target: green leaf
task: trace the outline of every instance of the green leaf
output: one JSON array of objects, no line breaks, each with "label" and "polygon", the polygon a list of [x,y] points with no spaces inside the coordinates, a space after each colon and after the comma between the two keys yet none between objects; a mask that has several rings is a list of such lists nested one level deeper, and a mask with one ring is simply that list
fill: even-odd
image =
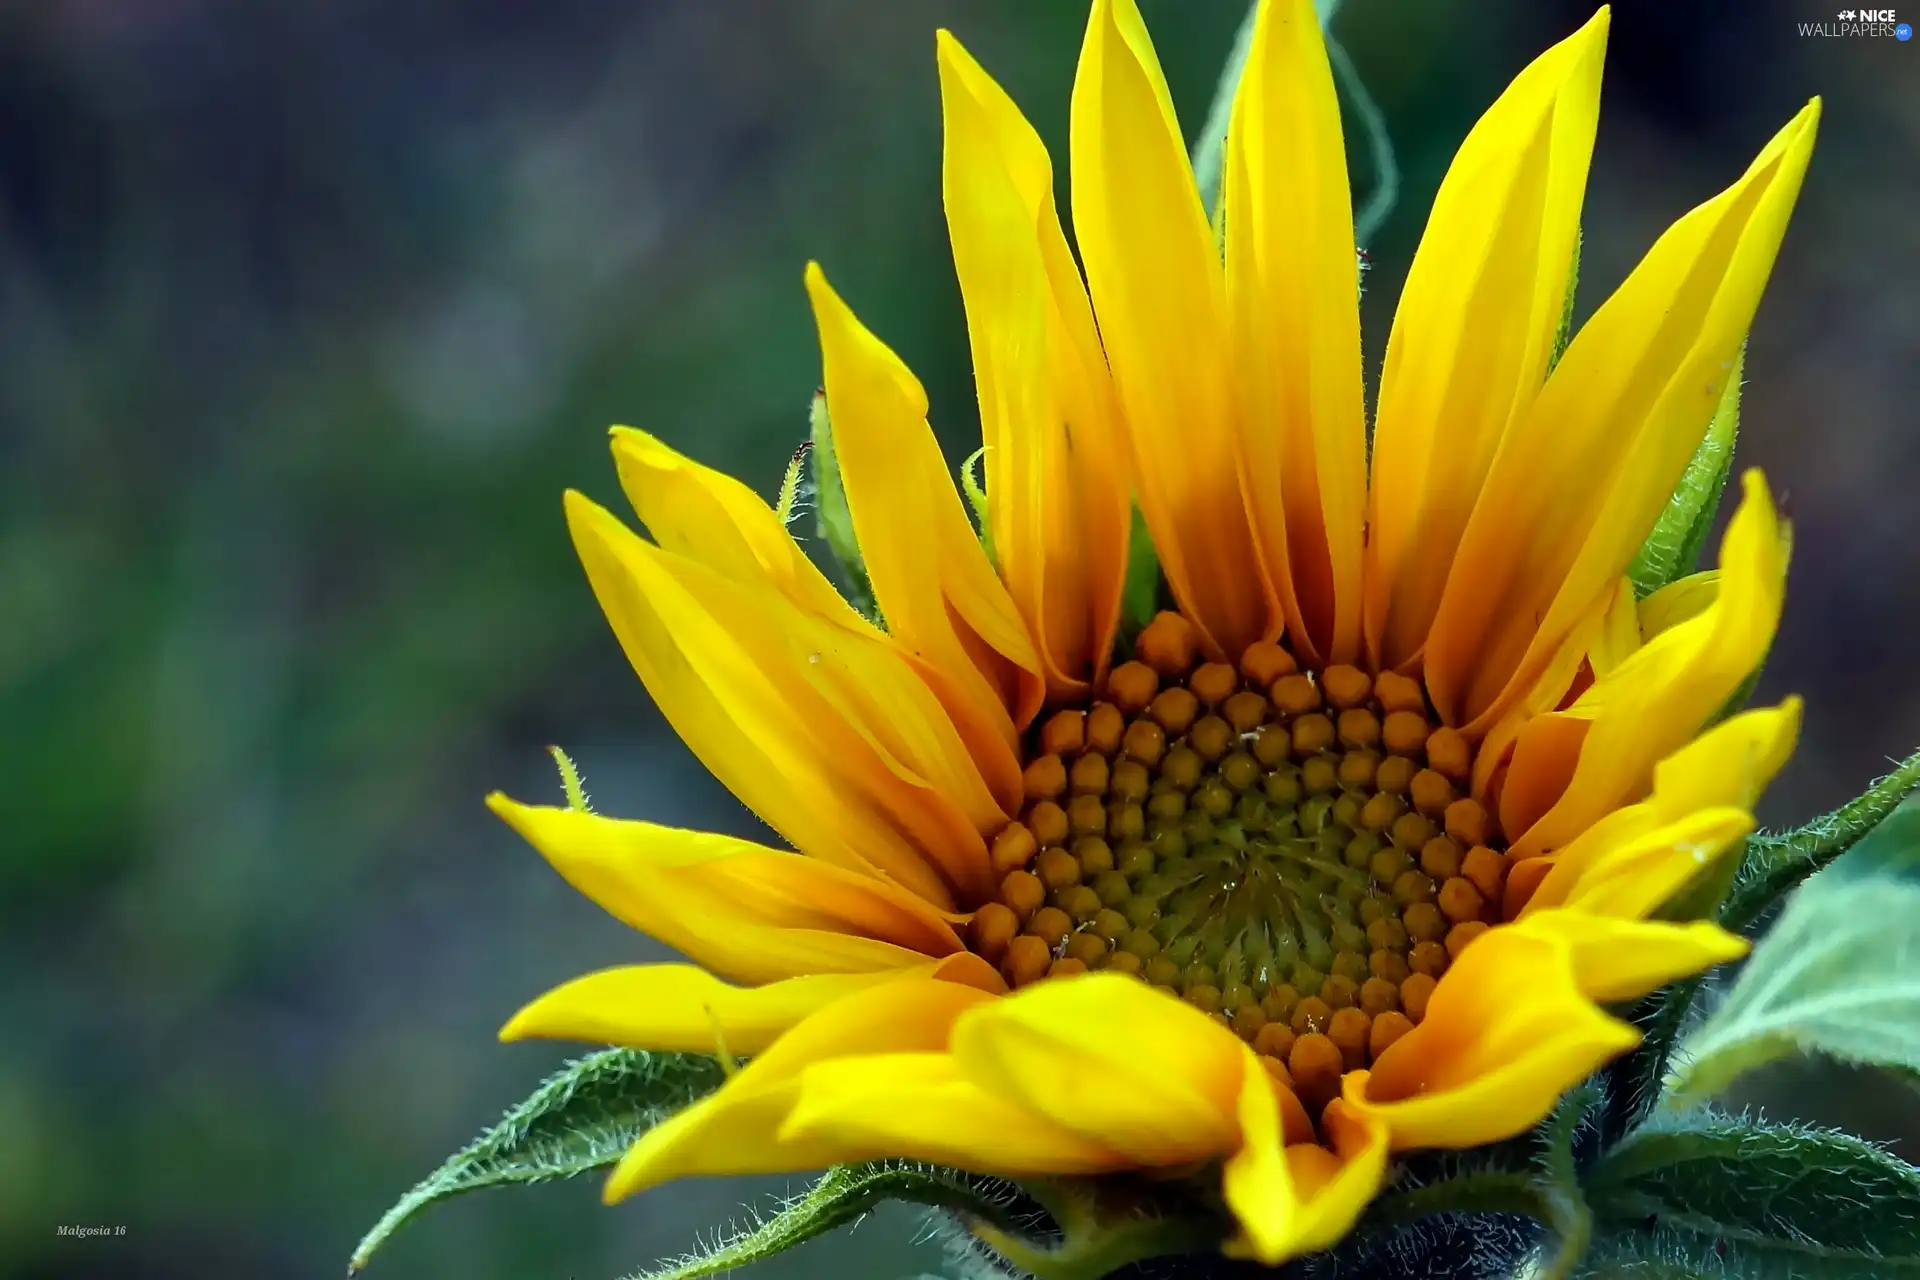
[{"label": "green leaf", "polygon": [[1724,926],[1735,931],[1747,931],[1783,894],[1843,854],[1884,821],[1920,783],[1920,751],[1916,751],[1861,795],[1840,808],[1784,835],[1759,834],[1751,837],[1719,919]]},{"label": "green leaf", "polygon": [[349,1262],[349,1275],[359,1272],[392,1234],[424,1208],[455,1195],[483,1188],[566,1178],[611,1165],[644,1133],[681,1107],[716,1088],[723,1078],[721,1067],[709,1057],[621,1049],[598,1052],[565,1065],[497,1123],[402,1197],[363,1238]]},{"label": "green leaf", "polygon": [[1700,1114],[1658,1121],[1628,1136],[1589,1173],[1586,1189],[1589,1201],[1603,1218],[1621,1222],[1655,1220],[1663,1226],[1712,1239],[1745,1243],[1763,1252],[1799,1254],[1806,1274],[1830,1275],[1827,1263],[1871,1262],[1885,1273],[1920,1272],[1920,1170],[1861,1138],[1835,1131]]},{"label": "green leaf", "polygon": [[848,599],[860,611],[874,621],[880,620],[871,583],[859,548],[837,460],[824,392],[816,391],[811,402],[810,419],[811,460],[816,490],[816,527],[839,567]]},{"label": "green leaf", "polygon": [[1745,355],[1744,346],[1733,364],[1715,414],[1671,498],[1627,572],[1640,598],[1695,570],[1729,474],[1738,428],[1740,387]]},{"label": "green leaf", "polygon": [[1619,1230],[1597,1236],[1575,1280],[1885,1280],[1889,1276],[1911,1275],[1906,1269],[1886,1268],[1879,1259],[1824,1257],[1813,1267],[1806,1252],[1778,1245],[1736,1241],[1669,1228],[1614,1224]]},{"label": "green leaf", "polygon": [[1920,808],[1909,804],[1893,814],[1843,858],[1803,884],[1756,949],[1722,1005],[1680,1048],[1680,1062],[1670,1083],[1670,1101],[1695,1099],[1715,1094],[1742,1073],[1796,1052],[1817,1052],[1845,1061],[1892,1067],[1920,1068],[1920,975],[1909,963],[1915,921],[1920,917]]},{"label": "green leaf", "polygon": [[1132,641],[1159,611],[1162,597],[1160,564],[1142,513],[1136,505],[1132,510],[1127,566],[1124,578],[1118,643],[1123,650],[1130,648]]},{"label": "green leaf", "polygon": [[712,1246],[655,1269],[636,1273],[629,1280],[691,1280],[720,1274],[775,1255],[866,1215],[884,1201],[906,1201],[951,1209],[1011,1227],[1009,1210],[1017,1194],[1010,1184],[931,1165],[889,1161],[830,1168],[813,1186],[759,1223]]}]

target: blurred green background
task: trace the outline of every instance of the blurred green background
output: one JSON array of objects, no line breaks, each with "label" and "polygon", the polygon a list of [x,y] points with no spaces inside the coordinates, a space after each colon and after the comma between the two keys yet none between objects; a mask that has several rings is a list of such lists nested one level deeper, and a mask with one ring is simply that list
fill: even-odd
[{"label": "blurred green background", "polygon": [[[1066,108],[1085,7],[1079,0],[544,0],[355,0],[270,6],[231,0],[55,0],[0,8],[0,1202],[0,1273],[23,1277],[337,1276],[360,1233],[394,1197],[569,1054],[565,1046],[495,1044],[494,1031],[523,1000],[582,970],[660,954],[571,892],[479,805],[486,790],[556,796],[544,744],[574,750],[603,811],[751,833],[755,825],[672,738],[623,660],[570,552],[558,501],[564,486],[616,499],[603,428],[631,422],[773,494],[819,373],[799,268],[816,256],[863,317],[919,370],[955,458],[977,437],[959,302],[943,240],[932,31],[950,25],[1025,106],[1063,166]],[[1762,816],[1777,825],[1837,804],[1920,739],[1914,636],[1920,617],[1920,217],[1920,46],[1797,36],[1825,4],[1631,0],[1618,6],[1588,212],[1580,312],[1590,311],[1668,221],[1721,187],[1812,92],[1829,102],[1818,154],[1753,340],[1741,454],[1790,492],[1797,537],[1789,611],[1760,696],[1808,695],[1806,739]],[[1530,56],[1588,16],[1584,0],[1350,0],[1337,26],[1385,113],[1406,172],[1403,199],[1377,239],[1365,306],[1371,378],[1426,203],[1464,130]],[[603,1280],[678,1250],[784,1180],[676,1185],[606,1211],[593,1181],[473,1197],[430,1213],[374,1264],[376,1276]],[[1187,127],[1198,128],[1240,4],[1144,3]],[[763,1268],[759,1274],[894,1277],[938,1265],[902,1212]],[[1760,1082],[1758,1096],[1895,1135],[1914,1125],[1898,1093],[1800,1068]],[[59,1239],[59,1222],[126,1225],[115,1240]]]}]

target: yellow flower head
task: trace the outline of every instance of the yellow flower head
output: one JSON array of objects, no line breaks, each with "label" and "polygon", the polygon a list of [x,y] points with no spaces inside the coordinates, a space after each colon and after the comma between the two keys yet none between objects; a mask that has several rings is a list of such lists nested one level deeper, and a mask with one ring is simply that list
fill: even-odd
[{"label": "yellow flower head", "polygon": [[[620,479],[653,542],[575,493],[566,513],[595,592],[637,671],[675,728],[713,772],[798,851],[494,798],[493,807],[587,895],[695,962],[614,969],[569,982],[521,1011],[503,1033],[752,1056],[722,1089],[642,1137],[610,1179],[609,1200],[680,1175],[798,1170],[892,1155],[1010,1176],[1215,1168],[1242,1254],[1272,1262],[1332,1244],[1351,1227],[1402,1149],[1483,1145],[1527,1130],[1572,1086],[1639,1038],[1603,1009],[1742,953],[1717,926],[1650,919],[1736,848],[1797,731],[1797,702],[1714,721],[1763,660],[1781,609],[1787,542],[1761,479],[1748,474],[1715,570],[1638,599],[1623,578],[1727,391],[1813,146],[1818,101],[1791,120],[1733,185],[1677,221],[1557,358],[1598,105],[1606,10],[1524,70],[1464,141],[1432,209],[1385,352],[1369,466],[1350,192],[1333,81],[1311,0],[1263,2],[1227,136],[1219,238],[1204,212],[1160,70],[1133,0],[1094,0],[1072,99],[1070,179],[1078,261],[1063,234],[1047,152],[1012,102],[949,34],[940,34],[945,204],[969,328],[985,447],[990,562],[943,463],[918,381],[809,266],[838,469],[884,629],[847,605],[753,492],[635,430],[614,433]],[[1132,505],[1139,506],[1176,602],[1113,664]]]}]

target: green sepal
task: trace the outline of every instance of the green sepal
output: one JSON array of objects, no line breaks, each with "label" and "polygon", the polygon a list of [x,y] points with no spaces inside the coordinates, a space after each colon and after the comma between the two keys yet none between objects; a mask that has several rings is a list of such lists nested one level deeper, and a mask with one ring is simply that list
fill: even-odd
[{"label": "green sepal", "polygon": [[1602,1254],[1617,1251],[1620,1236],[1629,1241],[1649,1223],[1676,1234],[1673,1243],[1691,1236],[1740,1243],[1754,1256],[1794,1254],[1807,1275],[1850,1274],[1828,1267],[1872,1264],[1885,1269],[1864,1274],[1920,1273],[1920,1170],[1863,1139],[1839,1131],[1775,1124],[1702,1112],[1656,1120],[1622,1140],[1587,1174],[1586,1194],[1601,1223]]},{"label": "green sepal", "polygon": [[1132,642],[1160,610],[1166,597],[1160,563],[1142,512],[1137,505],[1132,509],[1127,562],[1122,588],[1120,624],[1117,637],[1118,659],[1131,652]]},{"label": "green sepal", "polygon": [[1920,918],[1920,805],[1908,804],[1895,811],[1847,854],[1802,885],[1758,945],[1730,991],[1708,1020],[1682,1043],[1668,1089],[1672,1103],[1710,1096],[1747,1071],[1797,1052],[1819,1053],[1846,1062],[1907,1069],[1920,1068],[1920,988],[1906,963],[1915,920]]},{"label": "green sepal", "polygon": [[1745,353],[1744,345],[1733,363],[1713,418],[1666,506],[1627,572],[1637,595],[1642,598],[1695,570],[1727,482],[1738,431],[1740,389]]},{"label": "green sepal", "polygon": [[[963,462],[960,472],[962,490],[973,513],[980,543],[989,561],[998,567],[998,561],[993,541],[990,519],[990,504],[984,481],[984,460],[988,446],[982,445]],[[980,476],[976,478],[976,464],[980,465]]]},{"label": "green sepal", "polygon": [[[1195,1253],[1214,1255],[1235,1229],[1212,1195],[1176,1179],[1160,1185],[1129,1177],[1060,1177],[1025,1180],[1019,1188],[1045,1215],[1009,1226],[979,1221],[966,1224],[976,1253],[984,1252],[990,1276],[1018,1275],[1034,1280],[1099,1280],[1135,1262]],[[1045,1224],[1045,1238],[1036,1238],[1034,1228]]]},{"label": "green sepal", "polygon": [[363,1238],[349,1261],[349,1275],[357,1273],[394,1232],[425,1208],[453,1196],[478,1189],[567,1178],[613,1165],[639,1137],[671,1114],[720,1085],[723,1069],[713,1059],[695,1055],[620,1049],[597,1052],[567,1064],[495,1124],[403,1196]]},{"label": "green sepal", "polygon": [[865,1216],[884,1201],[904,1201],[949,1209],[980,1221],[1010,1226],[1018,1193],[1010,1184],[931,1165],[897,1160],[832,1167],[808,1189],[755,1225],[716,1244],[658,1268],[635,1273],[629,1280],[691,1280],[721,1274],[766,1259]]},{"label": "green sepal", "polygon": [[1548,365],[1549,375],[1558,364],[1573,336],[1573,321],[1584,236],[1582,230],[1577,230],[1575,244],[1569,270],[1567,289],[1561,318],[1556,333]]},{"label": "green sepal", "polygon": [[568,809],[578,812],[593,813],[591,799],[585,788],[583,777],[574,761],[563,749],[556,745],[551,745],[547,749],[559,772],[564,797]]},{"label": "green sepal", "polygon": [[811,402],[810,419],[811,462],[816,493],[815,510],[817,531],[829,549],[840,572],[843,591],[850,603],[871,620],[879,622],[877,604],[855,532],[837,459],[824,391],[816,391]]},{"label": "green sepal", "polygon": [[1595,1221],[1580,1182],[1580,1156],[1597,1130],[1604,1094],[1590,1079],[1562,1097],[1546,1120],[1516,1140],[1444,1157],[1437,1177],[1422,1173],[1414,1163],[1402,1163],[1399,1185],[1374,1204],[1358,1226],[1362,1236],[1444,1215],[1520,1215],[1540,1223],[1547,1233],[1530,1276],[1536,1280],[1568,1280],[1585,1254]]},{"label": "green sepal", "polygon": [[1847,804],[1788,833],[1752,835],[1719,917],[1723,927],[1744,932],[1758,922],[1779,899],[1806,878],[1836,860],[1884,821],[1920,784],[1920,751],[1914,752],[1894,770]]}]

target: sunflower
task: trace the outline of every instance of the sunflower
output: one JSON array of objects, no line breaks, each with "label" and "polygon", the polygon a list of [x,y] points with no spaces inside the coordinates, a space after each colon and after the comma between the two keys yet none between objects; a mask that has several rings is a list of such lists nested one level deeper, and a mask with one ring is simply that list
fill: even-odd
[{"label": "sunflower", "polygon": [[[617,968],[572,980],[523,1008],[502,1033],[749,1056],[721,1088],[641,1137],[608,1181],[609,1201],[678,1176],[802,1170],[900,1156],[1011,1178],[1132,1172],[1211,1178],[1238,1228],[1227,1250],[1271,1263],[1338,1241],[1388,1177],[1396,1152],[1490,1144],[1536,1125],[1567,1089],[1639,1041],[1611,1007],[1743,953],[1742,940],[1671,907],[1714,881],[1797,735],[1798,702],[1728,715],[1766,654],[1781,609],[1788,542],[1762,479],[1748,473],[1715,569],[1638,598],[1625,574],[1725,399],[1815,139],[1817,99],[1784,127],[1734,185],[1678,220],[1569,342],[1563,334],[1598,103],[1607,10],[1527,67],[1468,134],[1439,190],[1391,328],[1368,447],[1351,200],[1333,77],[1310,0],[1262,2],[1226,140],[1219,224],[1210,226],[1152,46],[1132,0],[1094,0],[1072,95],[1070,190],[1078,256],[1063,233],[1047,151],[1008,96],[948,33],[936,41],[945,133],[943,192],[977,380],[986,472],[985,550],[934,439],[922,386],[809,265],[839,477],[882,624],[849,606],[752,490],[633,429],[613,432],[620,482],[653,541],[574,492],[565,513],[595,593],[638,675],[693,752],[792,849],[492,797],[492,807],[594,901],[694,962]],[[1137,506],[1174,604],[1121,645],[1122,597]]]}]

